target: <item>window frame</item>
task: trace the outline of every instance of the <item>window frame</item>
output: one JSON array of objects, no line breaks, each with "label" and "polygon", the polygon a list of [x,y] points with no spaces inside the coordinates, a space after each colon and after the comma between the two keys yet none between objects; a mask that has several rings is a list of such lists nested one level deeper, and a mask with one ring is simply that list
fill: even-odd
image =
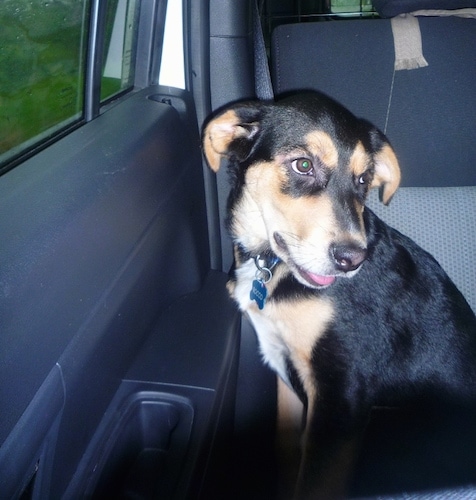
[{"label": "window frame", "polygon": [[[167,7],[168,0],[138,0],[138,13],[137,39],[135,49],[134,76],[133,85],[101,101],[101,83],[102,79],[107,7],[107,0],[90,0],[89,21],[85,30],[87,38],[86,57],[83,78],[83,105],[80,116],[49,134],[45,131],[46,138],[40,134],[17,146],[19,150],[4,162],[0,164],[0,177],[9,171],[97,117],[130,94],[154,84],[158,84],[162,53],[165,24],[165,11]],[[26,142],[31,143],[24,147]]]}]

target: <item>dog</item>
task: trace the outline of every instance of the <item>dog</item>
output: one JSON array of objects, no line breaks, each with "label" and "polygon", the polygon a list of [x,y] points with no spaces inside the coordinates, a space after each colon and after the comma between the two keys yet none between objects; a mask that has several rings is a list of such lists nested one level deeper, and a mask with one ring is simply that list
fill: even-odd
[{"label": "dog", "polygon": [[[476,397],[476,317],[467,302],[433,257],[408,238],[386,225],[365,204],[369,189],[379,188],[381,202],[388,204],[399,186],[401,174],[397,157],[388,139],[373,124],[358,118],[340,104],[321,93],[309,92],[295,94],[274,102],[239,102],[219,111],[203,126],[202,139],[204,157],[215,173],[226,162],[232,179],[227,209],[227,226],[233,242],[235,261],[227,287],[241,310],[248,315],[257,334],[263,359],[279,376],[278,402],[292,399],[291,389],[305,407],[302,453],[295,498],[336,498],[346,496],[346,478],[352,468],[355,453],[373,406],[428,405],[444,400],[462,404]],[[286,408],[277,410],[286,415]]]}]

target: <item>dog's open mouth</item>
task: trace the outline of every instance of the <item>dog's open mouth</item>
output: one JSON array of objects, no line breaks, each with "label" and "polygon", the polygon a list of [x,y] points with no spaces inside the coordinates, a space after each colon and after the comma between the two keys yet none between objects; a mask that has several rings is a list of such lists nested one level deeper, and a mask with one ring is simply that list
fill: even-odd
[{"label": "dog's open mouth", "polygon": [[302,278],[309,282],[313,286],[324,287],[333,284],[337,277],[330,275],[318,275],[304,270],[304,269],[297,267],[298,271]]}]

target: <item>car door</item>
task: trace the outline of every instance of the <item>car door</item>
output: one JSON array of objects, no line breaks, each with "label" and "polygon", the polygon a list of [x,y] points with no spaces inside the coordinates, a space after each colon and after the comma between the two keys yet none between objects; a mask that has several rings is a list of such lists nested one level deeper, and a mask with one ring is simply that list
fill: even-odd
[{"label": "car door", "polygon": [[5,498],[75,498],[108,493],[174,497],[197,496],[211,484],[214,489],[220,481],[208,480],[221,465],[212,458],[231,424],[237,361],[239,317],[225,290],[226,277],[216,264],[219,247],[209,235],[219,234],[209,176],[203,169],[195,104],[192,94],[183,20],[190,14],[180,1],[88,0],[31,4],[22,0],[11,0],[0,5],[0,16],[7,29],[2,30],[1,128],[0,227],[0,497]]}]

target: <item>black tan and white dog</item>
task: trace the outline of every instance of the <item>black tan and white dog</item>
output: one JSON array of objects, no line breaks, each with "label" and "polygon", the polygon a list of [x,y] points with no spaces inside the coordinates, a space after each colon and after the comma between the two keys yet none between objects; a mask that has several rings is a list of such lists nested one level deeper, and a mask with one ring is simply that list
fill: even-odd
[{"label": "black tan and white dog", "polygon": [[256,102],[236,103],[210,118],[203,131],[203,148],[208,164],[215,172],[227,161],[231,177],[227,224],[234,244],[235,264],[229,284],[230,293],[255,326],[264,360],[276,371],[282,381],[277,402],[286,401],[286,385],[296,393],[307,411],[297,493],[297,498],[332,498],[345,494],[340,472],[350,467],[352,452],[365,425],[372,407],[445,399],[457,402],[473,398],[476,393],[476,318],[466,301],[435,260],[412,241],[384,223],[365,205],[367,193],[372,187],[379,187],[382,202],[388,204],[400,183],[400,170],[396,156],[386,137],[368,122],[359,119],[327,96],[312,92],[293,95],[275,103]]}]

